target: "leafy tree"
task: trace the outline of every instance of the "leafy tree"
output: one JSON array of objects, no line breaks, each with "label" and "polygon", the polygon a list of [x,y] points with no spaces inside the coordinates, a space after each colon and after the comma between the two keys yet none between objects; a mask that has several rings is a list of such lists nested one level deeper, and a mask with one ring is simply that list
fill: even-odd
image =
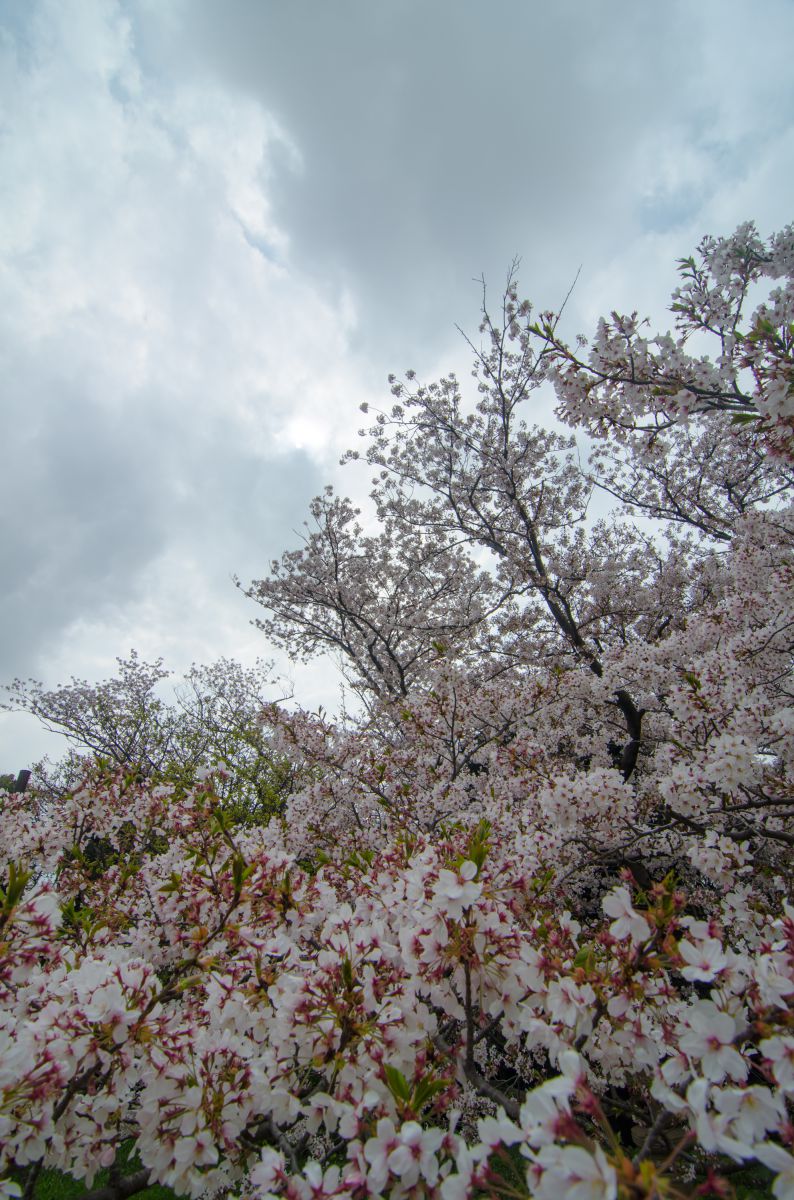
[{"label": "leafy tree", "polygon": [[147,779],[184,788],[194,785],[198,773],[209,768],[219,772],[215,785],[239,819],[259,820],[279,811],[293,784],[291,766],[274,754],[260,717],[271,700],[270,664],[260,661],[250,669],[225,658],[210,666],[192,666],[169,704],[157,690],[171,675],[161,661],[145,663],[132,651],[128,659],[119,659],[117,676],[97,684],[73,678],[68,685],[49,690],[36,681],[15,681],[8,689],[7,708],[31,712],[48,729],[63,735],[73,746],[71,753],[54,765],[46,761],[37,765],[32,782],[40,791],[54,795],[65,793],[82,779],[87,754],[111,770],[118,768]]}]

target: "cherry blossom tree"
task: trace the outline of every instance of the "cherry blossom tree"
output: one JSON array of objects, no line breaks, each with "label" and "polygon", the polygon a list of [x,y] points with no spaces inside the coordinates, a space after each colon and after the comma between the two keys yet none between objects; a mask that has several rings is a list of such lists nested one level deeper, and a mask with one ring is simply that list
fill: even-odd
[{"label": "cherry blossom tree", "polygon": [[[645,336],[647,322],[613,312],[609,320],[601,319],[587,359],[558,338],[554,314],[544,313],[530,331],[550,354],[562,415],[573,424],[598,432],[608,429],[620,438],[635,431],[651,436],[690,415],[726,414],[735,428],[752,427],[768,450],[791,461],[794,426],[794,348],[792,270],[794,227],[790,226],[763,243],[754,225],[748,222],[727,238],[704,237],[695,255],[679,260],[682,281],[670,306],[676,317],[677,332]],[[761,299],[757,292],[768,280],[782,281]]]},{"label": "cherry blossom tree", "polygon": [[325,649],[335,652],[352,685],[360,695],[405,696],[427,668],[484,626],[502,598],[486,573],[477,570],[453,539],[385,517],[377,536],[366,536],[358,520],[359,511],[329,489],[310,506],[314,527],[306,536],[302,547],[273,562],[271,577],[253,583],[245,592],[269,610],[270,616],[257,622],[266,634],[297,657],[308,658]]},{"label": "cherry blossom tree", "polygon": [[[262,628],[296,654],[335,649],[365,703],[345,720],[263,703],[260,735],[293,772],[291,794],[265,825],[239,822],[230,813],[224,775],[196,770],[188,783],[96,763],[54,804],[36,788],[0,797],[0,1195],[32,1197],[42,1168],[56,1168],[84,1181],[88,1197],[117,1200],[159,1180],[180,1195],[258,1200],[556,1198],[631,1200],[730,1195],[737,1174],[782,1200],[794,1197],[794,908],[791,903],[794,740],[794,512],[790,498],[792,230],[763,243],[749,226],[684,261],[677,334],[642,340],[639,322],[601,324],[592,345],[566,346],[554,315],[535,316],[511,277],[497,318],[484,306],[472,404],[452,376],[424,387],[408,375],[366,436],[377,525],[328,492],[312,506],[313,528],[249,593],[269,610]],[[557,388],[559,414],[589,441],[532,428],[525,415],[539,388]],[[598,487],[615,501],[610,516],[590,523],[587,504]],[[132,1143],[139,1161],[125,1176],[122,1150]],[[763,301],[756,293],[765,280],[784,281]],[[110,849],[100,864],[88,848],[98,841]]]}]

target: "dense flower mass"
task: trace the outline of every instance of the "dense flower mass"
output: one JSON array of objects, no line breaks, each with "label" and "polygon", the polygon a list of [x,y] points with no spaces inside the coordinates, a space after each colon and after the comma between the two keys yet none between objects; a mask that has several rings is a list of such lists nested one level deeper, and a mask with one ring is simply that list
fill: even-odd
[{"label": "dense flower mass", "polygon": [[[0,794],[0,1196],[31,1195],[43,1166],[93,1182],[131,1142],[141,1165],[105,1193],[128,1196],[157,1180],[184,1196],[287,1200],[514,1197],[632,1200],[730,1193],[729,1172],[754,1167],[782,1200],[794,1198],[794,907],[791,902],[794,739],[794,508],[792,504],[792,230],[763,244],[749,225],[684,261],[678,334],[643,340],[635,317],[603,323],[588,356],[563,344],[552,315],[535,320],[510,281],[498,322],[484,311],[476,406],[467,407],[453,378],[425,388],[394,382],[398,403],[366,435],[383,537],[362,534],[350,505],[327,494],[313,504],[317,528],[250,592],[268,608],[267,632],[299,654],[334,647],[362,701],[358,717],[342,721],[271,705],[252,732],[249,701],[240,702],[240,728],[215,733],[202,757],[195,718],[180,728],[185,754],[174,771],[161,730],[121,751],[83,762],[81,780]],[[560,415],[594,435],[585,472],[563,437],[525,426],[519,409],[545,383],[558,387]],[[85,729],[107,706],[78,690],[34,694],[52,722]],[[583,518],[594,486],[616,497],[614,516],[588,529]],[[123,695],[148,696],[148,667],[129,661]],[[779,283],[752,317],[742,318],[747,293],[769,277]],[[235,801],[234,745],[245,755],[245,805]],[[717,338],[718,356],[689,355],[688,336]],[[251,695],[231,672],[224,695]]]}]

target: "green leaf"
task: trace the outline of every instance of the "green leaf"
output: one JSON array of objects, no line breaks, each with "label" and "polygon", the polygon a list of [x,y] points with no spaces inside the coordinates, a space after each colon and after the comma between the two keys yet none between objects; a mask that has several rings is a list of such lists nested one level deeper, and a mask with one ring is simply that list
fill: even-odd
[{"label": "green leaf", "polygon": [[235,893],[238,897],[242,889],[244,882],[249,878],[253,871],[253,867],[246,864],[244,858],[239,854],[235,854],[232,861],[232,874]]},{"label": "green leaf", "polygon": [[583,969],[590,972],[594,969],[596,962],[594,947],[590,944],[587,944],[580,948],[573,961],[573,967]]},{"label": "green leaf", "polygon": [[435,1096],[446,1090],[452,1081],[447,1078],[436,1079],[430,1078],[423,1078],[415,1085],[411,1100],[412,1106],[416,1112],[420,1111],[424,1105]]},{"label": "green leaf", "polygon": [[758,414],[734,414],[731,418],[731,424],[737,426],[746,426],[758,422],[760,418]]},{"label": "green leaf", "polygon": [[411,1090],[407,1080],[400,1070],[387,1064],[384,1064],[384,1070],[388,1087],[396,1099],[400,1100],[406,1103],[410,1100],[411,1094]]},{"label": "green leaf", "polygon": [[164,884],[158,889],[161,894],[172,894],[176,892],[181,888],[182,880],[182,876],[176,872],[172,871],[168,882]]},{"label": "green leaf", "polygon": [[25,888],[32,876],[22,865],[11,862],[8,868],[8,883],[5,889],[0,888],[0,896],[3,902],[4,909],[8,912],[16,906],[22,897]]}]

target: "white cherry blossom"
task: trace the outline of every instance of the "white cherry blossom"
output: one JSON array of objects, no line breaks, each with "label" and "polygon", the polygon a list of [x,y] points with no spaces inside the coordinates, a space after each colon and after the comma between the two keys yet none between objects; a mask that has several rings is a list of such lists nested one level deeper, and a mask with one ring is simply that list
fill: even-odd
[{"label": "white cherry blossom", "polygon": [[646,941],[650,936],[650,928],[646,919],[634,909],[629,891],[626,887],[622,886],[614,889],[602,900],[602,907],[607,916],[615,918],[610,925],[610,932],[618,941],[629,937],[634,945]]}]

